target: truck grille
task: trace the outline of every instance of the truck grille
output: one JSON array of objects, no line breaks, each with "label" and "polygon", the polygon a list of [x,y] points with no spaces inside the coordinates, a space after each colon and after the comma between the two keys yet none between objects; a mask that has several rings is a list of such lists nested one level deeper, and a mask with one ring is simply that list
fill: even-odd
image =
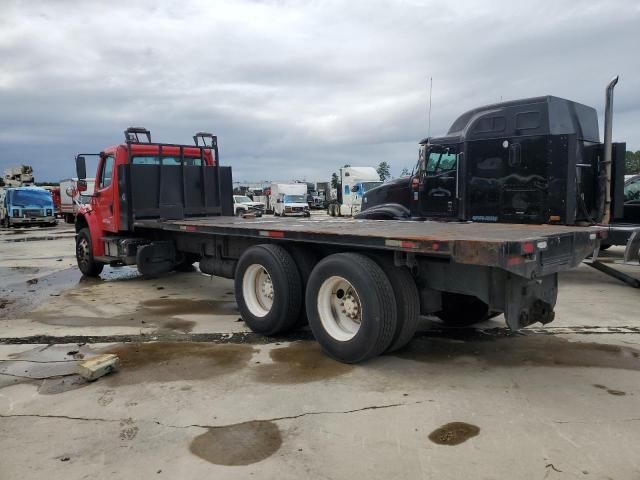
[{"label": "truck grille", "polygon": [[44,213],[42,209],[26,209],[24,210],[23,211],[25,216],[30,217],[43,217]]}]

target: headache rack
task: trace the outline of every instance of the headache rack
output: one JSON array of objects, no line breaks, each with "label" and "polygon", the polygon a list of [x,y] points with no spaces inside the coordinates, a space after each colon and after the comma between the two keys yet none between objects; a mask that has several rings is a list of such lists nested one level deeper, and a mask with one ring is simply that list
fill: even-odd
[{"label": "headache rack", "polygon": [[[179,219],[233,214],[231,167],[220,167],[216,135],[204,132],[200,132],[193,136],[195,145],[188,145],[151,142],[151,131],[141,127],[130,127],[124,131],[129,162],[118,166],[119,191],[126,194],[119,197],[121,229],[130,229],[136,220],[145,219]],[[135,155],[133,145],[143,145],[158,148],[147,151],[144,155],[158,156],[158,163],[137,164],[132,161]],[[185,158],[194,159],[199,158],[199,164],[185,163]],[[213,158],[213,165],[208,165],[206,160],[209,151]],[[163,160],[169,157],[176,158],[178,162],[167,163]],[[190,150],[189,154],[185,156],[185,150]],[[195,148],[199,153],[193,155]]]}]

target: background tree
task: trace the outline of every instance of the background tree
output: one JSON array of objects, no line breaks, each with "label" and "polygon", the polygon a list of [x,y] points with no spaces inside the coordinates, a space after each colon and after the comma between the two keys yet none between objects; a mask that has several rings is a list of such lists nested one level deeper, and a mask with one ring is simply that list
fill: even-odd
[{"label": "background tree", "polygon": [[376,170],[379,176],[381,181],[385,181],[391,177],[390,170],[390,165],[385,161],[381,161]]},{"label": "background tree", "polygon": [[625,174],[629,175],[632,174],[640,174],[640,151],[633,152],[631,151],[626,151],[625,158]]},{"label": "background tree", "polygon": [[331,176],[331,187],[335,189],[338,189],[339,185],[339,178],[337,173],[335,172],[333,172]]},{"label": "background tree", "polygon": [[403,168],[400,174],[401,177],[408,176],[410,176],[411,172],[410,171],[407,167],[403,167]]}]

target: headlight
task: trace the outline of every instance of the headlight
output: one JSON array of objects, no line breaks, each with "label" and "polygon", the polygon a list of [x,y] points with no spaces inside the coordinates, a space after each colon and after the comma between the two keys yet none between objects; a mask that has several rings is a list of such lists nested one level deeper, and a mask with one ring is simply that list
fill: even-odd
[{"label": "headlight", "polygon": [[51,209],[47,209],[46,212],[46,216],[52,216],[52,211]]},{"label": "headlight", "polygon": [[20,211],[18,209],[14,209],[13,212],[13,217],[16,218],[20,217]]}]

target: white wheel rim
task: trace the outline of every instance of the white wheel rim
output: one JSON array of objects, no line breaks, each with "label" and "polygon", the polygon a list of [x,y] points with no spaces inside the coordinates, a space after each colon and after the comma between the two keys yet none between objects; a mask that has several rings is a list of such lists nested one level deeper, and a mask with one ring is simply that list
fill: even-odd
[{"label": "white wheel rim", "polygon": [[362,320],[362,305],[357,292],[351,283],[344,278],[339,276],[332,276],[325,280],[320,287],[317,300],[318,311],[321,323],[327,333],[336,340],[345,342],[351,340],[358,332],[360,328]]},{"label": "white wheel rim", "polygon": [[257,317],[263,317],[267,315],[272,308],[274,295],[273,284],[269,273],[261,264],[252,264],[247,269],[244,274],[242,287],[244,300],[247,307],[252,314]]}]

